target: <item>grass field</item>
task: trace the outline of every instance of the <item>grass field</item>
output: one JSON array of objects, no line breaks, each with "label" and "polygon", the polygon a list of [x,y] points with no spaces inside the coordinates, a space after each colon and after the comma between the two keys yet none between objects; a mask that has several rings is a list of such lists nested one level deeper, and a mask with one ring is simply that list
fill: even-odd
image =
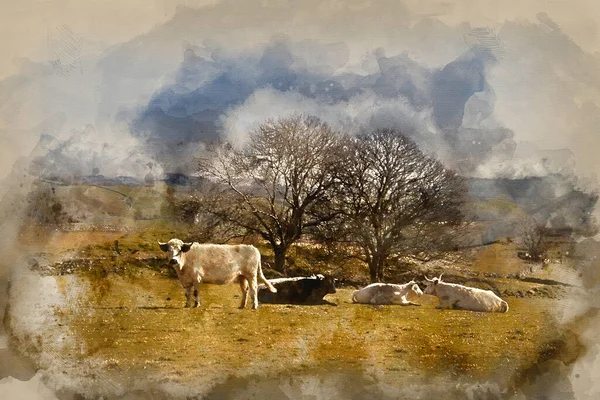
[{"label": "grass field", "polygon": [[[541,350],[550,350],[551,342],[557,338],[557,332],[550,316],[553,300],[509,298],[510,312],[505,314],[477,313],[453,310],[436,311],[437,299],[424,295],[421,307],[355,305],[348,302],[353,289],[340,289],[328,298],[339,306],[294,306],[264,304],[258,311],[238,310],[239,290],[235,285],[206,285],[201,288],[202,307],[195,309],[183,309],[183,295],[177,281],[144,270],[133,278],[112,277],[99,288],[96,282],[86,282],[90,290],[80,291],[70,308],[61,312],[77,339],[77,344],[72,348],[85,350],[71,355],[76,358],[99,357],[107,361],[107,369],[118,374],[143,370],[161,375],[163,379],[177,381],[216,380],[225,375],[274,374],[296,370],[334,370],[355,369],[362,372],[381,374],[383,379],[397,380],[399,374],[404,377],[450,373],[476,379],[497,375],[511,378],[536,361]],[[69,287],[59,285],[67,296]]]},{"label": "grass field", "polygon": [[[518,384],[539,361],[561,354],[570,346],[563,329],[554,321],[553,312],[561,303],[560,296],[548,296],[543,284],[499,277],[481,279],[493,271],[509,275],[523,268],[522,261],[515,258],[513,245],[497,244],[478,249],[466,264],[446,266],[445,274],[476,286],[491,287],[505,295],[511,311],[504,314],[435,309],[437,298],[425,295],[419,300],[421,307],[353,305],[349,300],[355,287],[343,287],[326,298],[338,306],[263,305],[256,311],[238,309],[240,294],[237,285],[202,285],[200,294],[203,305],[195,309],[185,309],[183,290],[154,244],[158,236],[178,233],[158,230],[135,232],[63,232],[48,236],[43,247],[45,259],[63,258],[50,273],[42,268],[43,283],[54,287],[60,300],[48,307],[42,299],[37,306],[44,320],[44,332],[38,332],[17,321],[21,315],[12,315],[15,336],[49,373],[50,382],[58,368],[92,392],[109,393],[132,379],[152,385],[176,385],[198,391],[207,390],[231,377],[238,379],[300,374],[351,373],[391,385],[450,377],[465,382],[484,382],[491,379],[508,387]],[[36,232],[30,232],[21,239],[27,243]],[[115,240],[119,240],[119,254],[115,253]],[[68,264],[73,258],[84,264]],[[96,260],[91,265],[84,260]]]}]

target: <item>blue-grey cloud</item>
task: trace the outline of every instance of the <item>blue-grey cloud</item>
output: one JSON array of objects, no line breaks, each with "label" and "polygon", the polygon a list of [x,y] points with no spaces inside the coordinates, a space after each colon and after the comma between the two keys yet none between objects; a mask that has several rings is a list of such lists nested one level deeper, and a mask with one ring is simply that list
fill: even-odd
[{"label": "blue-grey cloud", "polygon": [[[387,56],[383,48],[376,49],[371,53],[377,67],[372,73],[338,72],[339,68],[347,63],[348,46],[344,43],[323,44],[312,41],[295,42],[285,37],[278,37],[265,47],[252,47],[233,53],[227,49],[185,49],[183,60],[177,71],[173,82],[159,89],[133,122],[132,129],[138,136],[152,139],[148,142],[165,156],[166,169],[179,167],[171,161],[178,155],[177,147],[211,140],[227,134],[227,127],[222,125],[222,116],[247,104],[257,92],[267,89],[286,95],[295,95],[321,106],[316,115],[324,118],[333,107],[339,116],[344,114],[343,108],[351,103],[356,104],[368,95],[371,107],[364,106],[366,114],[362,116],[361,129],[370,129],[383,126],[402,130],[423,145],[432,142],[434,135],[440,135],[443,140],[435,139],[436,146],[428,148],[428,152],[444,154],[445,159],[464,173],[471,173],[480,162],[493,152],[515,150],[510,129],[463,125],[466,104],[475,93],[491,90],[485,79],[489,59],[470,49],[441,69],[421,65],[405,54]],[[400,108],[390,114],[389,101],[403,101],[411,112],[403,113]],[[481,108],[488,108],[488,114],[493,113],[493,105],[485,98],[480,98]],[[423,129],[427,122],[423,119],[431,119],[434,127]],[[324,53],[334,53],[337,57],[320,57]],[[195,51],[209,53],[207,58],[199,56]],[[164,152],[165,146],[173,149],[173,153]],[[299,105],[297,112],[304,112]],[[333,126],[341,122],[333,120]]]},{"label": "blue-grey cloud", "polygon": [[462,125],[465,104],[475,93],[484,91],[486,85],[485,74],[485,61],[472,52],[468,53],[447,65],[434,75],[432,91],[433,109],[434,120],[440,128],[446,131],[454,131],[460,128]]}]

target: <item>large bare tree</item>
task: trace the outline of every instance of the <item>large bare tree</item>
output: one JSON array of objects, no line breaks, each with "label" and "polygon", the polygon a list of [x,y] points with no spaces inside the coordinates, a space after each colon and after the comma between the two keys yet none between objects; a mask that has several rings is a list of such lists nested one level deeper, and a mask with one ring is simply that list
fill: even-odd
[{"label": "large bare tree", "polygon": [[424,155],[412,140],[393,130],[378,130],[348,139],[345,149],[344,163],[339,168],[336,202],[340,217],[337,223],[328,225],[336,238],[359,250],[360,257],[369,265],[371,282],[381,281],[387,261],[394,255],[428,255],[441,248],[448,248],[452,241],[451,228],[462,220],[461,208],[466,194],[466,189],[463,179],[437,161]]},{"label": "large bare tree", "polygon": [[210,149],[209,156],[200,160],[199,171],[203,176],[213,181],[221,188],[211,202],[212,206],[209,211],[222,219],[259,235],[271,244],[274,252],[276,270],[285,273],[285,256],[289,247],[300,238],[305,229],[314,227],[331,218],[330,209],[322,204],[328,201],[326,194],[334,183],[333,171],[338,163],[340,135],[332,130],[328,125],[311,116],[294,115],[289,117],[267,120],[249,135],[248,143],[239,149],[227,144],[216,145]]}]

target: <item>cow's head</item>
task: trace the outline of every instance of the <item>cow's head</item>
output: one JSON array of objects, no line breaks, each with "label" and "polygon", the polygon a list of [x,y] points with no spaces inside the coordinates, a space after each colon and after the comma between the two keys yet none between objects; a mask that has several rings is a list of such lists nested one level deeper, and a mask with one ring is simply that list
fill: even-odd
[{"label": "cow's head", "polygon": [[328,289],[328,293],[331,294],[337,293],[336,292],[336,286],[335,286],[337,279],[330,276],[324,278],[327,283],[326,284]]},{"label": "cow's head", "polygon": [[408,291],[406,296],[409,300],[416,297],[423,295],[423,293],[418,284],[415,283],[411,281],[412,285],[411,287],[410,285],[410,290]]},{"label": "cow's head", "polygon": [[330,276],[325,276],[321,274],[317,274],[316,277],[320,282],[320,287],[326,295],[327,294],[332,294],[336,293],[336,289],[335,285],[336,279]]},{"label": "cow's head", "polygon": [[441,279],[443,274],[442,274],[438,277],[440,278],[436,277],[432,279],[431,279],[426,276],[425,275],[426,283],[426,287],[424,293],[427,294],[433,295],[435,294],[436,286],[442,281]]},{"label": "cow's head", "polygon": [[192,243],[185,243],[178,239],[172,239],[165,243],[158,242],[160,247],[162,251],[168,252],[169,260],[169,264],[174,265],[178,265],[182,266],[182,262],[181,255],[186,252],[190,250]]}]

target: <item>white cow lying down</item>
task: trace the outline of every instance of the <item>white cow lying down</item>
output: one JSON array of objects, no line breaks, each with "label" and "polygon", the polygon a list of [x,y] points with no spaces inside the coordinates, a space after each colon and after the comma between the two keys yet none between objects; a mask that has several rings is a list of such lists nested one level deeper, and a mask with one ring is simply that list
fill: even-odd
[{"label": "white cow lying down", "polygon": [[450,308],[475,311],[488,312],[507,312],[509,308],[507,303],[490,290],[485,290],[446,282],[442,282],[441,277],[431,279],[425,277],[427,281],[424,293],[437,296],[440,301],[440,305],[436,308]]},{"label": "white cow lying down", "polygon": [[258,308],[257,290],[257,278],[260,277],[270,291],[276,292],[276,290],[263,274],[261,266],[261,256],[257,248],[251,245],[228,245],[189,243],[185,243],[178,239],[172,239],[166,243],[159,242],[160,248],[164,251],[169,253],[169,262],[177,273],[180,282],[185,290],[187,300],[186,307],[192,307],[192,288],[194,299],[194,308],[200,304],[198,292],[200,282],[221,284],[230,283],[235,281],[239,283],[242,291],[242,299],[240,308],[245,308],[247,301],[248,290],[252,301],[252,309]]},{"label": "white cow lying down", "polygon": [[420,304],[409,301],[424,294],[414,280],[404,284],[396,284],[374,283],[352,293],[352,302],[364,304],[385,305],[391,304],[406,305],[413,305],[420,306]]}]

